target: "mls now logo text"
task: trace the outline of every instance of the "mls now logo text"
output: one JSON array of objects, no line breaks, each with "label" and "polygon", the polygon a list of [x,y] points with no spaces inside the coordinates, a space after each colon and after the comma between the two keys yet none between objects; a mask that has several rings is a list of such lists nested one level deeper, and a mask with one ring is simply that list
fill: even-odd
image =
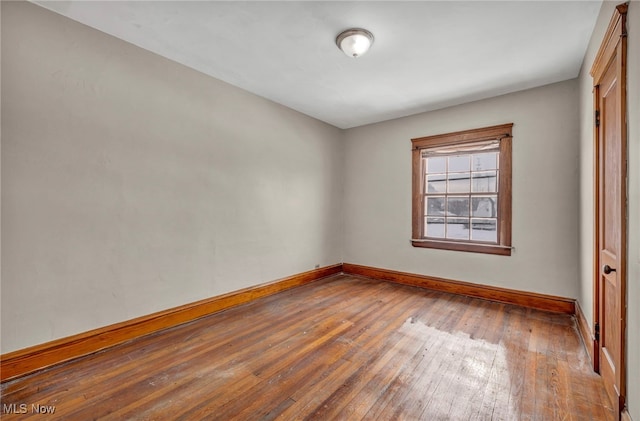
[{"label": "mls now logo text", "polygon": [[29,413],[38,414],[54,414],[56,409],[55,405],[46,405],[34,404],[28,405],[24,403],[20,404],[13,403],[15,404],[2,404],[2,414],[25,414]]}]

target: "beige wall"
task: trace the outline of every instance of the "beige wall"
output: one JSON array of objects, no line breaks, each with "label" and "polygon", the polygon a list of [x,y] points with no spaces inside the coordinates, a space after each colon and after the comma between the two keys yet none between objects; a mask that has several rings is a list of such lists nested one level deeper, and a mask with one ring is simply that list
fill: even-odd
[{"label": "beige wall", "polygon": [[628,16],[628,116],[629,166],[629,229],[628,233],[629,243],[629,270],[627,302],[628,307],[627,348],[628,363],[627,370],[628,388],[627,393],[629,410],[633,420],[640,421],[640,1],[635,0],[630,3]]},{"label": "beige wall", "polygon": [[221,82],[28,3],[2,2],[2,273],[1,324],[3,353],[293,274],[342,261],[342,131]]},{"label": "beige wall", "polygon": [[[578,220],[578,143],[577,82],[572,80],[565,82],[436,111],[348,130],[346,134],[345,210],[345,262],[367,265],[458,280],[576,298],[578,291]],[[513,122],[513,243],[516,251],[509,257],[418,248],[411,247],[411,138]]]},{"label": "beige wall", "polygon": [[[628,277],[627,376],[627,401],[631,415],[634,420],[640,420],[640,351],[640,251],[640,2],[635,0],[630,3],[628,13],[628,136],[629,148],[628,152],[629,178]],[[593,210],[594,206],[593,183],[593,114],[592,79],[589,72],[615,7],[619,2],[604,1],[583,64],[579,79],[580,87],[580,198],[580,286],[579,301],[589,321],[593,318],[593,228]]]}]

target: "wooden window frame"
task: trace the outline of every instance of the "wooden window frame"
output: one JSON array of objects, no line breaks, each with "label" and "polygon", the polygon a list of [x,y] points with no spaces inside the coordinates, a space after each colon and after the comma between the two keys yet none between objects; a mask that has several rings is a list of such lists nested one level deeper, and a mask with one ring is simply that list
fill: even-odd
[{"label": "wooden window frame", "polygon": [[[510,256],[512,251],[511,242],[512,210],[512,131],[513,123],[412,139],[412,246],[419,247]],[[499,140],[498,206],[497,223],[497,243],[481,242],[470,240],[432,239],[424,236],[424,188],[425,172],[422,166],[422,151],[429,148],[477,142],[490,140]]]}]

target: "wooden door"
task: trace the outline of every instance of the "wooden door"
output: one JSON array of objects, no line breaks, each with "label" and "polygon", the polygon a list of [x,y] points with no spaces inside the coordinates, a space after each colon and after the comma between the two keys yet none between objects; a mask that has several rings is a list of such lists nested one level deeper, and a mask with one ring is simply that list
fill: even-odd
[{"label": "wooden door", "polygon": [[617,7],[595,61],[591,73],[594,79],[594,87],[596,155],[596,249],[595,256],[596,266],[594,306],[596,347],[597,351],[596,368],[602,376],[608,394],[618,417],[624,408],[626,389],[625,345],[626,327],[626,201],[627,194],[626,179],[626,14],[626,4]]}]

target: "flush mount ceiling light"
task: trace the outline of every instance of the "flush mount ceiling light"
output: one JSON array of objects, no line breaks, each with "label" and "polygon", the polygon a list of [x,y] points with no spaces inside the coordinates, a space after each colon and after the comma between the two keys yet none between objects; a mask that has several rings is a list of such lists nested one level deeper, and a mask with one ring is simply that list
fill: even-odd
[{"label": "flush mount ceiling light", "polygon": [[366,53],[372,44],[374,40],[373,34],[365,29],[357,28],[353,28],[344,31],[337,36],[336,41],[337,46],[349,57],[358,57]]}]

